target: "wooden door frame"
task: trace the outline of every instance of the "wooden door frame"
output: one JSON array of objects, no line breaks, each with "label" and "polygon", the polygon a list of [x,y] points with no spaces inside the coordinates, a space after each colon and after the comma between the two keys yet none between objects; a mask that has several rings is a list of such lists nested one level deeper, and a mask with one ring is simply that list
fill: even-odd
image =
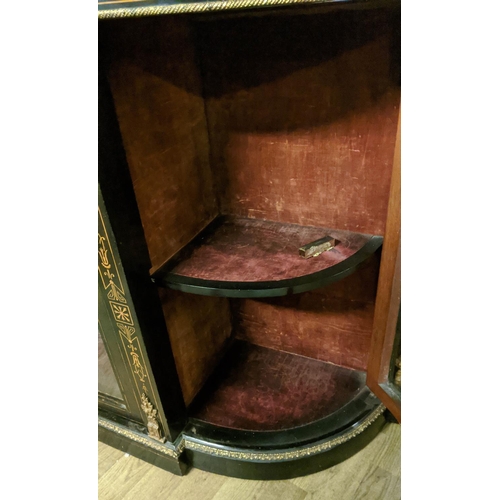
[{"label": "wooden door frame", "polygon": [[367,373],[367,384],[397,420],[401,423],[401,395],[388,380],[401,301],[401,116],[399,116],[398,127],[395,148],[386,226],[384,238],[375,307],[373,330]]}]

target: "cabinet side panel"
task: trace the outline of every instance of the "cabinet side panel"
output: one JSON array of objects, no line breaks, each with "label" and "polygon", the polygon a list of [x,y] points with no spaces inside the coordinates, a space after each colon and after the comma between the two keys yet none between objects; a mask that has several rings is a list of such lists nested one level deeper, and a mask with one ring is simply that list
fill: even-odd
[{"label": "cabinet side panel", "polygon": [[297,354],[355,369],[366,370],[374,315],[374,306],[380,258],[378,253],[358,272],[339,282],[317,290],[300,294],[270,299],[232,301],[233,314],[237,338],[251,342],[261,346]]},{"label": "cabinet side panel", "polygon": [[201,45],[214,172],[222,195],[221,210],[225,213],[307,225],[320,225],[380,235],[384,232],[400,98],[399,84],[394,74],[398,56],[394,48],[394,14],[385,11],[351,12],[344,11],[318,15],[233,19],[202,26]]},{"label": "cabinet side panel", "polygon": [[194,237],[218,213],[209,163],[209,147],[202,89],[193,42],[193,33],[189,24],[178,18],[123,20],[116,23],[109,33],[108,50],[110,54],[109,77],[124,145],[151,260],[153,271],[157,268]]},{"label": "cabinet side panel", "polygon": [[232,329],[229,302],[227,298],[199,296],[167,289],[160,289],[160,295],[171,344],[182,390],[186,406],[190,403],[199,391],[222,357],[228,344]]}]

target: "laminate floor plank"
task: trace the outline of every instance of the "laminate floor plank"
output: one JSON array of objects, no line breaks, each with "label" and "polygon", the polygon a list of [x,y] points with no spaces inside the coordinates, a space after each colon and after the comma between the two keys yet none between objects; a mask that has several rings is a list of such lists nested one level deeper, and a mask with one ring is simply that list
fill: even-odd
[{"label": "laminate floor plank", "polygon": [[[216,496],[223,485],[229,481],[227,477],[209,473],[198,469],[191,469],[186,476],[177,478],[180,484],[168,497],[169,500],[213,500]],[[185,478],[189,478],[188,481],[184,481]]]},{"label": "laminate floor plank", "polygon": [[364,464],[365,456],[363,459],[356,455],[348,460],[337,465],[320,472],[299,478],[289,480],[294,484],[308,492],[306,499],[323,500],[328,500],[335,498],[346,500],[354,499],[354,493],[360,485],[366,471]]},{"label": "laminate floor plank", "polygon": [[139,499],[156,500],[164,499],[173,500],[212,500],[223,484],[227,481],[227,477],[207,473],[193,468],[188,475],[181,477],[162,470],[155,470],[151,469],[121,500],[135,500]]},{"label": "laminate floor plank", "polygon": [[[99,500],[122,500],[148,472],[155,474],[166,472],[151,465],[139,459],[129,455],[125,455],[115,463],[99,480]],[[148,498],[147,496],[135,498]],[[153,466],[157,470],[152,471]],[[165,476],[168,481],[169,476]]]},{"label": "laminate floor plank", "polygon": [[98,452],[99,456],[98,467],[98,475],[99,479],[103,475],[120,459],[125,455],[123,452],[112,447],[104,444],[102,442],[98,442]]},{"label": "laminate floor plank", "polygon": [[243,480],[232,478],[228,478],[224,484],[213,498],[213,500],[275,500],[280,499],[285,500],[303,500],[308,493],[296,486],[289,481],[265,481]]},{"label": "laminate floor plank", "polygon": [[397,424],[387,424],[382,430],[379,436],[384,436],[386,439],[381,438],[378,442],[379,448],[379,452],[376,460],[379,467],[394,475],[399,476],[401,475],[401,427]]},{"label": "laminate floor plank", "polygon": [[401,498],[400,485],[400,478],[390,473],[379,467],[373,467],[366,475],[355,491],[352,498],[358,500],[385,500],[388,498],[398,500]]},{"label": "laminate floor plank", "polygon": [[[372,467],[379,467],[389,474],[400,477],[400,426],[395,424],[387,424],[372,442],[361,451],[349,459],[335,466],[320,472],[306,476],[289,480],[309,493],[307,499],[313,499],[318,500],[322,499],[339,498],[343,500],[357,499],[357,493],[358,489],[365,479],[366,475],[371,473]],[[398,497],[387,496],[387,500],[392,500]]]},{"label": "laminate floor plank", "polygon": [[183,477],[172,474],[103,444],[99,442],[99,500],[278,500],[401,500],[401,470],[400,461],[401,427],[396,424],[387,424],[370,444],[351,458],[333,467],[317,473],[284,481],[256,481],[236,479],[209,473],[193,468]]}]

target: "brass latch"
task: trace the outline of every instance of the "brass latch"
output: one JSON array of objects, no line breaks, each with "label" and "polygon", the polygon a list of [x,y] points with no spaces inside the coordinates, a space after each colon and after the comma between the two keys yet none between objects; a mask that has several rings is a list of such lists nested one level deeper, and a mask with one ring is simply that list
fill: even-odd
[{"label": "brass latch", "polygon": [[330,236],[326,236],[322,238],[314,241],[303,246],[299,248],[299,255],[304,258],[308,258],[315,257],[326,251],[328,251],[335,247],[340,241]]}]

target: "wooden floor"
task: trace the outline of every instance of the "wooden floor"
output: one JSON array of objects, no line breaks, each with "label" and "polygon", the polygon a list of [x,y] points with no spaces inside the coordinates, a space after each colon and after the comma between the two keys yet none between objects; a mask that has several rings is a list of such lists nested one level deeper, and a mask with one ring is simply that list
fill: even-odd
[{"label": "wooden floor", "polygon": [[255,481],[235,479],[208,473],[192,468],[187,475],[182,477],[173,475],[99,442],[99,500],[154,500],[158,499],[179,500],[300,500],[304,499],[319,500],[395,500],[401,498],[400,489],[401,468],[400,463],[400,426],[396,424],[387,424],[382,431],[369,445],[356,455],[335,467],[309,476],[282,481]]}]

